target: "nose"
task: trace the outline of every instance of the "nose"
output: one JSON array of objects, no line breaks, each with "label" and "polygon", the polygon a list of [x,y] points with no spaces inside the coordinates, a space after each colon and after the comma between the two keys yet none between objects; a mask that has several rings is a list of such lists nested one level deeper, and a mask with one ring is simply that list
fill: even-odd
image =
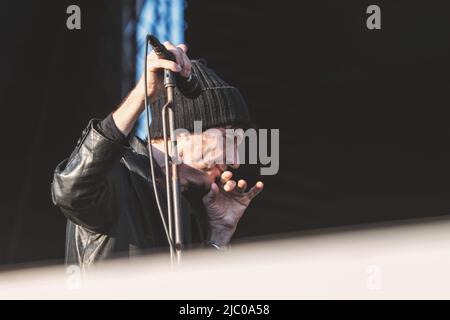
[{"label": "nose", "polygon": [[238,169],[240,166],[240,164],[238,163],[233,163],[235,164],[230,164],[229,166],[234,169]]},{"label": "nose", "polygon": [[226,164],[217,164],[217,168],[221,171],[219,172],[223,172],[227,170],[228,165]]}]

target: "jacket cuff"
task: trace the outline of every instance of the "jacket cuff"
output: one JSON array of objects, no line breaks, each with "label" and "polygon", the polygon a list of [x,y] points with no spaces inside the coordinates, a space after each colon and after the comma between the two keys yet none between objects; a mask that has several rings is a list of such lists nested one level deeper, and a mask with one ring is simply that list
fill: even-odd
[{"label": "jacket cuff", "polygon": [[117,143],[121,144],[125,146],[129,146],[129,142],[127,137],[118,129],[114,120],[111,113],[104,119],[95,125],[96,130],[105,137]]}]

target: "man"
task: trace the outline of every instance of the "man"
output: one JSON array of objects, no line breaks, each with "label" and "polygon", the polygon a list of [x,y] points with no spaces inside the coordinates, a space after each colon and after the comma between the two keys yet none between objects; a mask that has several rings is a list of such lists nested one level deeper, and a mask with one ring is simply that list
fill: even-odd
[{"label": "man", "polygon": [[[80,265],[83,269],[98,261],[118,256],[132,256],[153,248],[168,246],[153,194],[146,143],[134,135],[133,130],[136,121],[144,109],[144,80],[143,76],[118,109],[102,121],[91,120],[70,157],[57,166],[52,185],[53,202],[59,206],[68,220],[66,240],[66,263]],[[178,138],[178,150],[182,163],[179,168],[182,197],[182,215],[185,244],[204,242],[217,249],[227,247],[239,221],[250,202],[264,187],[260,181],[248,191],[246,180],[235,181],[223,161],[216,161],[218,154],[212,154],[221,140],[202,135],[202,157],[183,157],[199,146],[192,143],[197,138],[194,133]],[[164,179],[160,178],[164,169],[160,116],[161,108],[164,101],[161,69],[169,69],[187,78],[194,71],[204,89],[198,98],[190,100],[176,92],[175,126],[193,132],[195,121],[202,121],[203,129],[214,128],[222,132],[227,128],[244,128],[252,125],[247,108],[238,90],[226,83],[202,62],[189,60],[184,44],[176,47],[166,41],[165,46],[176,56],[176,62],[160,59],[153,53],[148,56],[147,90],[152,107],[151,137],[155,140],[152,148],[157,166],[156,182],[160,194],[165,197]],[[230,165],[236,169],[239,163],[235,162]]]}]

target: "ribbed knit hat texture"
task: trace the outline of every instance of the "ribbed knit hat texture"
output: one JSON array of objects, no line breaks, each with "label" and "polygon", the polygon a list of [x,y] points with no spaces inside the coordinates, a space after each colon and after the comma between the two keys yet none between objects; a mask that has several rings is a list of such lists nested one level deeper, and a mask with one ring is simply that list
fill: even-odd
[{"label": "ribbed knit hat texture", "polygon": [[[202,130],[229,125],[245,129],[253,126],[247,106],[241,94],[237,88],[228,84],[215,73],[212,69],[208,68],[204,60],[192,60],[192,72],[197,78],[200,83],[202,90],[201,94],[196,99],[190,99],[183,96],[176,87],[174,91],[174,104],[173,108],[175,117],[175,127],[185,129],[191,132],[194,131],[194,121],[202,121]],[[152,112],[151,135],[152,139],[163,137],[163,128],[161,118],[161,112],[166,100],[165,95],[161,95],[151,107]]]}]

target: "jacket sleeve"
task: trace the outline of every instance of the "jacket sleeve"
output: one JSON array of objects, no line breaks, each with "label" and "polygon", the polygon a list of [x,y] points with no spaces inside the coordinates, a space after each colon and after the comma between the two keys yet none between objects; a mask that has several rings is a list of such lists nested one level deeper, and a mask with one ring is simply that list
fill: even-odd
[{"label": "jacket sleeve", "polygon": [[61,208],[67,218],[77,224],[97,232],[105,231],[115,222],[116,216],[113,204],[113,195],[112,172],[115,166],[119,165],[120,159],[128,151],[129,147],[107,138],[98,128],[99,120],[91,120],[88,126],[83,133],[70,157],[59,164],[55,170],[51,189],[53,203]]}]

